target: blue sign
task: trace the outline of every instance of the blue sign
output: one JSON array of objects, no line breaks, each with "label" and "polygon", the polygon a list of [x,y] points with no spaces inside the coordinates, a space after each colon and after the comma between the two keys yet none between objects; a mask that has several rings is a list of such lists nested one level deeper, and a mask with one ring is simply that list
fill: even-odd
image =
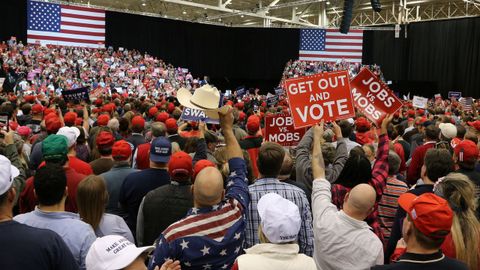
[{"label": "blue sign", "polygon": [[201,121],[206,123],[215,124],[219,124],[219,120],[217,119],[212,119],[207,117],[204,111],[191,108],[185,107],[180,118],[186,121],[193,121],[197,122]]},{"label": "blue sign", "polygon": [[457,99],[457,100],[462,97],[462,92],[449,91],[448,94],[448,98],[452,98],[452,97]]},{"label": "blue sign", "polygon": [[68,102],[81,101],[83,100],[88,101],[89,99],[89,88],[87,87],[81,87],[83,88],[79,88],[67,90],[62,90],[62,95],[65,101]]},{"label": "blue sign", "polygon": [[267,104],[268,106],[272,106],[276,104],[278,101],[278,96],[276,95],[272,96],[271,96],[267,98]]},{"label": "blue sign", "polygon": [[279,87],[275,89],[275,94],[278,95],[283,95],[284,93],[284,91],[282,87]]},{"label": "blue sign", "polygon": [[236,90],[236,95],[238,98],[242,98],[245,95],[246,91],[245,87],[243,86],[239,87]]}]

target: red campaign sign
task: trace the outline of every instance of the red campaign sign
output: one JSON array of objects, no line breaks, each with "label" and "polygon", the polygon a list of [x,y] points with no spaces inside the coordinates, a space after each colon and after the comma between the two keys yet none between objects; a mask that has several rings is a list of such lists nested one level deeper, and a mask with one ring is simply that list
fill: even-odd
[{"label": "red campaign sign", "polygon": [[285,87],[289,101],[289,106],[294,122],[295,128],[307,127],[319,123],[322,119],[326,122],[353,117],[355,113],[350,87],[348,73],[347,71],[337,71],[339,72],[320,73],[315,75],[289,79],[285,81]]},{"label": "red campaign sign", "polygon": [[350,81],[352,94],[355,105],[367,118],[378,125],[380,125],[383,118],[388,113],[392,114],[394,113],[403,106],[402,101],[389,89],[385,83],[378,78],[367,68],[362,68],[355,78]]},{"label": "red campaign sign", "polygon": [[278,115],[270,115],[265,117],[265,140],[278,143],[283,146],[296,146],[300,141],[306,132],[306,128],[295,129],[293,122],[293,118],[289,115],[280,114]]}]

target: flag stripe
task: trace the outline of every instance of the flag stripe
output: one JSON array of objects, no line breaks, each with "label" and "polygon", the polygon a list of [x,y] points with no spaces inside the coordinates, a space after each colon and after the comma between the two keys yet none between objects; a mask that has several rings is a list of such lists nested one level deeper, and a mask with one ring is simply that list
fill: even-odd
[{"label": "flag stripe", "polygon": [[85,16],[89,16],[98,17],[103,19],[105,18],[105,14],[104,12],[102,13],[96,12],[82,11],[74,10],[62,7],[61,12],[67,14],[73,14]]},{"label": "flag stripe", "polygon": [[302,54],[302,53],[299,55],[307,55],[325,57],[337,56],[340,57],[350,57],[354,56],[357,57],[361,57],[362,55],[362,53],[354,52],[340,52],[328,51],[324,51],[322,52],[315,52],[308,54]]},{"label": "flag stripe", "polygon": [[315,56],[317,57],[300,57],[300,60],[305,61],[317,61],[332,62],[336,62],[339,60],[344,60],[350,62],[356,63],[360,63],[362,59],[360,58],[347,58],[337,57],[329,58],[321,57]]},{"label": "flag stripe", "polygon": [[76,22],[62,21],[62,26],[66,25],[71,26],[83,27],[88,28],[92,28],[101,29],[105,30],[105,25],[94,25],[86,23]]},{"label": "flag stripe", "polygon": [[32,44],[36,44],[38,40],[38,42],[43,45],[47,45],[64,46],[81,47],[96,48],[104,48],[104,44],[92,43],[81,43],[66,41],[62,41],[42,40],[34,39],[30,38],[27,38],[27,43]]},{"label": "flag stripe", "polygon": [[75,31],[82,31],[92,33],[102,33],[104,36],[105,32],[105,29],[103,28],[94,28],[84,27],[72,26],[63,24],[62,26],[61,24],[61,30],[64,31],[70,30]]},{"label": "flag stripe", "polygon": [[102,36],[83,35],[79,34],[72,34],[60,32],[56,32],[38,31],[29,31],[26,36],[39,36],[56,38],[75,39],[84,40],[88,40],[94,42],[103,41],[106,39]]},{"label": "flag stripe", "polygon": [[363,32],[349,33],[347,35],[334,31],[336,32],[329,32],[331,31],[327,32],[327,37],[329,36],[346,37],[363,37]]},{"label": "flag stripe", "polygon": [[[344,35],[346,34],[340,33],[338,29],[326,29],[326,32],[329,33],[338,33],[342,35]],[[364,30],[350,30],[348,34],[345,35],[348,35],[356,33],[363,33]]]},{"label": "flag stripe", "polygon": [[336,38],[330,38],[329,37],[328,42],[336,43],[349,44],[362,44],[363,42],[363,40],[361,39],[356,39],[344,38],[340,38],[334,37]]},{"label": "flag stripe", "polygon": [[83,31],[69,30],[63,29],[62,28],[61,33],[69,34],[80,35],[87,36],[91,36],[102,37],[104,40],[105,33],[92,32],[88,31],[89,32]]},{"label": "flag stripe", "polygon": [[99,43],[104,41],[102,40],[93,40],[83,39],[71,38],[67,38],[59,36],[51,36],[33,35],[27,34],[27,38],[38,40],[51,41],[65,41],[69,42],[86,43],[94,44]]},{"label": "flag stripe", "polygon": [[62,18],[72,18],[88,20],[94,20],[98,21],[105,22],[105,18],[94,16],[89,16],[76,14],[64,13],[62,9],[61,17],[62,15]]},{"label": "flag stripe", "polygon": [[105,21],[94,20],[80,19],[81,18],[63,17],[62,15],[62,23],[65,22],[70,22],[81,23],[93,25],[99,25],[104,27],[105,25]]},{"label": "flag stripe", "polygon": [[96,12],[101,13],[105,13],[105,10],[101,9],[87,7],[77,6],[65,5],[61,5],[62,9],[68,9],[82,11]]},{"label": "flag stripe", "polygon": [[[345,49],[358,50],[362,50],[362,46],[360,45],[355,46],[345,45],[335,45],[328,42],[327,42],[325,46],[328,51],[332,50],[333,49]],[[342,44],[344,43],[339,43]]]},{"label": "flag stripe", "polygon": [[[330,52],[347,52],[360,53],[360,55],[362,54],[362,50],[360,49],[344,49],[338,48],[340,49],[331,49],[327,51]],[[300,51],[300,54],[317,54],[320,52],[314,51]]]}]

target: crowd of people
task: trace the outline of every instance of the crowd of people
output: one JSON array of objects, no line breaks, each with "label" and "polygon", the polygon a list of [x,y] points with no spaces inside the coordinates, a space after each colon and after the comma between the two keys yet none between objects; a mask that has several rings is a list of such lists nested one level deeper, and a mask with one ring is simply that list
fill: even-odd
[{"label": "crowd of people", "polygon": [[[469,110],[456,100],[432,99],[426,109],[415,108],[408,99],[396,114],[387,115],[377,127],[358,111],[355,117],[327,123],[321,122],[310,128],[296,147],[284,147],[263,137],[266,115],[288,112],[288,102],[283,95],[273,104],[267,104],[267,97],[257,92],[223,97],[224,108],[218,111],[219,125],[182,119],[183,101],[176,97],[176,88],[185,87],[193,92],[212,90],[207,81],[195,79],[187,72],[135,51],[102,49],[79,49],[2,43],[0,47],[1,72],[6,78],[0,97],[0,269],[83,269],[92,270],[125,269],[131,270],[212,269],[480,269],[480,231],[478,203],[480,192],[479,138],[480,134],[479,102],[474,102]],[[334,64],[295,62],[288,63],[284,78],[324,71],[346,69],[354,72],[360,68],[341,62]],[[66,102],[58,91],[87,85],[106,89],[89,101]],[[379,67],[372,67],[379,76]]]}]

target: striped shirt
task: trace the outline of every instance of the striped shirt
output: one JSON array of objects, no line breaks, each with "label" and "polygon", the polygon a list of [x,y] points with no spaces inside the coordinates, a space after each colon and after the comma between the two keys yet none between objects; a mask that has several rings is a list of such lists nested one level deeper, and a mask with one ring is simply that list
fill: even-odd
[{"label": "striped shirt", "polygon": [[408,191],[408,187],[406,183],[398,179],[394,176],[390,176],[387,180],[386,185],[381,198],[378,205],[378,208],[380,224],[385,244],[388,242],[398,206],[398,200],[399,196]]}]

